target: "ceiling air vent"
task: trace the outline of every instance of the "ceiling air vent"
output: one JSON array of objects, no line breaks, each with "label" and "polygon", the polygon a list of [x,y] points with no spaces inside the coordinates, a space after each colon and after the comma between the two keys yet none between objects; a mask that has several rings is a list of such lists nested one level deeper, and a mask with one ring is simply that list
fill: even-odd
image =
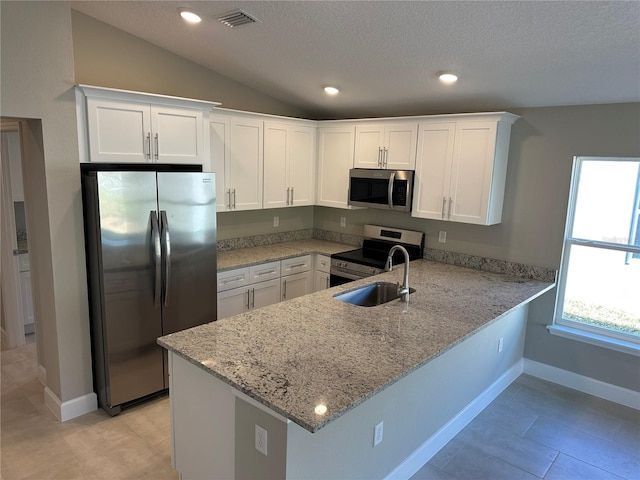
[{"label": "ceiling air vent", "polygon": [[231,28],[249,24],[259,22],[259,20],[242,10],[238,9],[227,14],[219,18],[218,17],[218,21]]}]

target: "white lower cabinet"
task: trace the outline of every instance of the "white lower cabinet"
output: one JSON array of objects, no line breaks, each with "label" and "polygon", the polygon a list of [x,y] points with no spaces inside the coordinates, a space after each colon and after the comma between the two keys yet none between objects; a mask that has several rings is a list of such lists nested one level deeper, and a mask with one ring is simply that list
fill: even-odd
[{"label": "white lower cabinet", "polygon": [[230,317],[253,309],[262,307],[314,292],[314,277],[312,272],[313,255],[303,256],[220,272],[217,279],[218,319]]},{"label": "white lower cabinet", "polygon": [[314,291],[319,291],[330,288],[330,257],[325,255],[316,255],[314,278]]},{"label": "white lower cabinet", "polygon": [[281,282],[281,301],[288,300],[311,293],[312,293],[312,280],[311,271],[299,273],[282,277]]},{"label": "white lower cabinet", "polygon": [[28,254],[19,254],[19,271],[20,293],[21,303],[22,323],[25,334],[29,334],[34,332],[34,316],[32,292],[29,256]]},{"label": "white lower cabinet", "polygon": [[312,267],[312,255],[303,255],[305,256],[295,257],[281,261],[281,270],[282,274],[281,283],[281,300],[287,300],[311,293],[313,292],[311,269]]},{"label": "white lower cabinet", "polygon": [[257,308],[263,307],[280,301],[280,261],[276,261],[222,272],[218,274],[218,313],[217,318],[222,319]]}]

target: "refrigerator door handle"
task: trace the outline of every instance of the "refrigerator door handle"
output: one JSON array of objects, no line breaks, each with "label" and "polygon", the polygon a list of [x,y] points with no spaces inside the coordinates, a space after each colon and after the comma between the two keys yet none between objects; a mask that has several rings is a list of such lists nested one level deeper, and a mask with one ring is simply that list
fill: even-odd
[{"label": "refrigerator door handle", "polygon": [[150,212],[151,226],[151,231],[154,253],[154,274],[155,278],[154,285],[154,307],[156,308],[160,307],[161,297],[161,291],[162,287],[161,283],[162,267],[162,258],[161,245],[160,230],[158,220],[157,212],[153,210]]},{"label": "refrigerator door handle", "polygon": [[164,245],[165,262],[164,289],[164,306],[169,306],[170,277],[171,273],[171,247],[169,227],[166,213],[163,209],[160,213],[161,217],[161,228]]}]

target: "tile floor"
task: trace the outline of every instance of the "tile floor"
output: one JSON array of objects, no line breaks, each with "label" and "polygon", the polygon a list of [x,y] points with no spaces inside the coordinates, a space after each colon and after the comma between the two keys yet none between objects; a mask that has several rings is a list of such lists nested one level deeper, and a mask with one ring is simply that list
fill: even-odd
[{"label": "tile floor", "polygon": [[[435,479],[461,480],[476,479],[506,480],[543,478],[549,480],[640,479],[640,412],[547,382],[523,374],[414,476],[412,480]],[[166,396],[124,411],[112,419],[100,410],[64,423],[59,423],[43,404],[43,388],[37,379],[34,343],[1,353],[0,460],[2,480],[27,479],[155,479],[177,479],[178,475],[170,464],[170,443],[169,402]]]}]

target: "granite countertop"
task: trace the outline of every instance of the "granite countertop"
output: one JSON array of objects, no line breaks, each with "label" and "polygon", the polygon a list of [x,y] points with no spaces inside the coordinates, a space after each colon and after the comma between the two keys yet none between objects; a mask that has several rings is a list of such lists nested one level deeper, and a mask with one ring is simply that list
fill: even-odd
[{"label": "granite countertop", "polygon": [[[425,260],[417,260],[410,263],[410,286],[417,289],[411,296],[409,312],[402,315],[403,303],[397,300],[372,308],[351,305],[334,299],[333,295],[376,281],[402,281],[403,268],[266,307],[159,338],[158,343],[311,432],[315,432],[372,396],[436,357],[506,313],[548,290],[554,284],[486,272]],[[325,415],[315,414],[315,407],[321,404],[327,407]]]},{"label": "granite countertop", "polygon": [[330,256],[332,254],[358,248],[354,246],[322,240],[312,239],[307,240],[298,240],[256,247],[231,250],[218,252],[217,263],[217,267],[218,271],[223,271],[248,266],[310,254],[318,253]]}]

